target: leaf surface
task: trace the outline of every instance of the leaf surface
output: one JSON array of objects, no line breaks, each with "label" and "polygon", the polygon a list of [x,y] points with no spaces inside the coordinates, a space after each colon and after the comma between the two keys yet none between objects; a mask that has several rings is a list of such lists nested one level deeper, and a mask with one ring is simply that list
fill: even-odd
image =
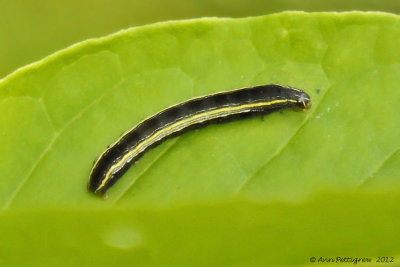
[{"label": "leaf surface", "polygon": [[[307,264],[310,257],[331,252],[355,254],[360,257],[377,256],[368,246],[373,243],[377,252],[399,254],[399,246],[393,237],[399,237],[399,230],[393,226],[399,223],[398,205],[400,186],[400,120],[398,104],[400,97],[400,54],[398,47],[400,40],[399,20],[397,16],[378,13],[310,14],[289,12],[269,16],[241,19],[206,19],[161,23],[122,31],[110,36],[80,43],[20,70],[0,81],[0,116],[1,134],[0,201],[3,235],[20,243],[20,232],[36,229],[29,239],[29,245],[40,241],[40,236],[49,226],[52,230],[46,234],[49,246],[32,249],[32,262],[41,263],[38,255],[70,246],[78,250],[89,250],[88,255],[76,257],[91,258],[101,250],[107,255],[129,259],[148,264],[166,261],[182,263],[199,256],[199,264],[210,262],[242,265],[248,263]],[[285,111],[258,118],[207,127],[168,141],[150,151],[111,188],[107,200],[98,199],[85,191],[93,160],[123,132],[157,111],[190,98],[220,91],[268,83],[277,83],[303,89],[312,96],[313,107],[305,112]],[[353,246],[347,246],[345,232],[357,235],[371,234],[365,242],[354,242]],[[16,255],[15,247],[3,244],[10,260]],[[350,218],[339,216],[341,208],[346,215],[356,212],[360,217]],[[374,218],[373,213],[381,207],[385,219]],[[377,229],[388,228],[395,232],[379,236]],[[295,250],[287,260],[279,256],[289,249]],[[6,230],[22,221],[27,223],[19,226],[20,231]],[[320,247],[327,240],[325,234],[334,237],[333,243]],[[199,241],[185,247],[190,236]],[[55,262],[64,256],[60,253],[53,253]],[[105,255],[94,260],[105,264]],[[43,222],[53,217],[54,226]],[[181,256],[174,254],[176,249],[185,251]],[[112,230],[104,230],[109,221]],[[380,239],[385,245],[374,244]],[[312,214],[318,214],[311,224]],[[314,230],[309,240],[305,236]],[[227,239],[234,241],[226,246]]]}]

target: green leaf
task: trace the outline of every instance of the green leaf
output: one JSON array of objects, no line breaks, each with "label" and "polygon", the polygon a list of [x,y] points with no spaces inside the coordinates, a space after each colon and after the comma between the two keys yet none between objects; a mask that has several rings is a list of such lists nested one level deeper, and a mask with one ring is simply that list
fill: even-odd
[{"label": "green leaf", "polygon": [[185,0],[184,4],[178,0],[169,0],[165,1],[155,0],[138,1],[124,0],[115,1],[110,6],[107,0],[99,1],[94,5],[92,0],[74,0],[64,1],[43,0],[39,1],[10,1],[1,5],[0,12],[0,78],[18,67],[39,59],[49,53],[60,49],[70,44],[90,37],[99,36],[127,27],[146,24],[158,21],[210,16],[231,17],[244,17],[283,11],[284,10],[300,10],[312,12],[319,11],[344,11],[348,10],[381,11],[396,13],[400,13],[400,7],[397,3],[398,0],[372,1],[358,0],[309,0],[305,1],[291,0],[271,0],[267,1],[253,0],[201,0]]},{"label": "green leaf", "polygon": [[[397,16],[378,13],[328,13],[312,14],[288,12],[269,16],[241,19],[205,19],[163,23],[126,30],[104,38],[85,41],[20,70],[0,81],[0,178],[1,236],[7,241],[0,244],[1,258],[5,264],[28,261],[34,264],[103,264],[119,262],[127,264],[229,264],[233,265],[264,264],[308,264],[310,257],[375,257],[399,255],[400,145],[399,87],[400,83],[400,21]],[[93,160],[124,131],[161,109],[193,97],[220,91],[268,83],[277,83],[303,89],[312,96],[313,107],[306,112],[285,111],[258,118],[207,127],[168,141],[150,151],[109,190],[109,199],[102,200],[85,191]]]}]

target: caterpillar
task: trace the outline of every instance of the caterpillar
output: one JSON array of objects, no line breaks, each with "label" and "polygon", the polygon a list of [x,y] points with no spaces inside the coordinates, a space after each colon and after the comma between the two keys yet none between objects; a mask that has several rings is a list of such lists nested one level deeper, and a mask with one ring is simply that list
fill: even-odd
[{"label": "caterpillar", "polygon": [[158,145],[169,138],[178,136],[189,130],[201,128],[213,123],[221,123],[246,118],[257,115],[264,115],[276,111],[289,108],[300,109],[307,109],[311,107],[311,100],[308,94],[301,90],[274,84],[270,84],[216,93],[191,99],[165,109],[147,118],[134,127],[128,130],[103,152],[93,164],[88,185],[88,190],[100,196],[106,197],[106,191],[137,161],[150,149]]}]

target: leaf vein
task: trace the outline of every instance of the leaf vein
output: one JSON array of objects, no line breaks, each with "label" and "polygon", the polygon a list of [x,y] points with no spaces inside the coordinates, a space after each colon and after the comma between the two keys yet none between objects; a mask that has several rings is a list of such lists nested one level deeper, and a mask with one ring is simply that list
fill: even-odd
[{"label": "leaf vein", "polygon": [[388,161],[395,155],[400,151],[400,148],[398,148],[393,151],[389,153],[386,157],[384,157],[383,161],[378,164],[377,165],[377,166],[370,171],[369,175],[367,175],[365,179],[364,179],[357,185],[356,189],[360,189],[362,187],[377,174]]},{"label": "leaf vein", "polygon": [[95,99],[74,116],[71,120],[66,123],[65,126],[55,133],[52,138],[48,144],[44,149],[40,155],[38,159],[32,166],[25,177],[21,181],[11,195],[9,199],[2,208],[3,212],[9,208],[17,196],[20,191],[30,178],[41,162],[51,149],[54,144],[66,129],[73,123],[83,116],[90,108],[96,104],[105,97],[105,95],[111,91],[115,88],[119,87],[126,79],[121,79],[118,83],[109,90],[106,91]]}]

